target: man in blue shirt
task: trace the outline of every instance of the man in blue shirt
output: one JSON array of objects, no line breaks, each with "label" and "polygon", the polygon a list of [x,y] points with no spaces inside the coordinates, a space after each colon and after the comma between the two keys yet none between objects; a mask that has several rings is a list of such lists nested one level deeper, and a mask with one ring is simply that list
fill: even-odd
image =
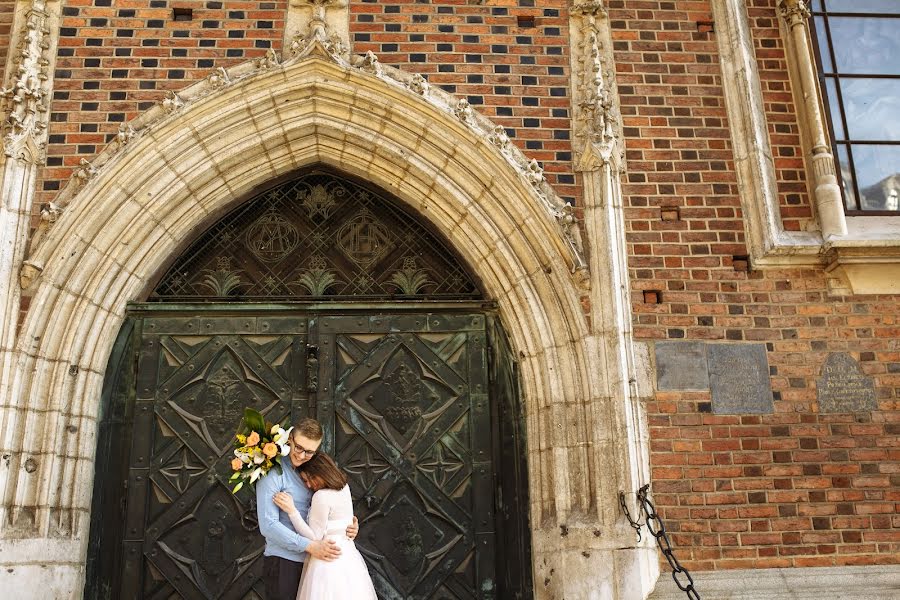
[{"label": "man in blue shirt", "polygon": [[[259,529],[266,541],[264,553],[263,575],[267,600],[295,600],[299,585],[304,560],[308,555],[329,562],[340,556],[340,550],[334,541],[326,540],[310,540],[296,533],[288,516],[275,505],[273,499],[277,492],[284,491],[290,494],[301,516],[306,519],[309,511],[312,493],[303,482],[295,469],[315,455],[322,441],[323,431],[320,424],[314,419],[304,418],[294,425],[289,443],[291,450],[288,461],[284,461],[280,474],[274,469],[257,482],[256,488]],[[354,516],[354,522],[347,530],[347,536],[353,539],[359,530]]]}]

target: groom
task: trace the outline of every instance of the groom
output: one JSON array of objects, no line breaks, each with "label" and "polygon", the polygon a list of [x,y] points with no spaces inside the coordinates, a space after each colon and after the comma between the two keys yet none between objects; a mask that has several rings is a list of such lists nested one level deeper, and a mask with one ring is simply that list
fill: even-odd
[{"label": "groom", "polygon": [[[312,495],[295,470],[316,455],[324,434],[321,426],[315,419],[303,418],[294,425],[289,442],[290,447],[289,460],[282,463],[281,473],[272,470],[256,484],[257,513],[260,531],[266,541],[264,553],[263,576],[267,600],[295,600],[297,594],[304,559],[307,555],[330,562],[340,555],[340,550],[335,542],[328,540],[312,541],[296,533],[287,514],[281,511],[274,503],[273,498],[277,492],[284,491],[290,494],[301,516],[307,520]],[[347,528],[347,536],[354,540],[359,529],[354,516],[354,523]]]}]

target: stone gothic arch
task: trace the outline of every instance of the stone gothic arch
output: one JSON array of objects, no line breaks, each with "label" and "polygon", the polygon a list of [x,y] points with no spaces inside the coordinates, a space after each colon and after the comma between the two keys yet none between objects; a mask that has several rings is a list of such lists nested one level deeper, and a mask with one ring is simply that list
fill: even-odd
[{"label": "stone gothic arch", "polygon": [[255,187],[299,169],[318,163],[368,181],[392,193],[452,243],[495,301],[519,357],[529,443],[529,470],[536,597],[627,597],[627,589],[645,589],[654,558],[645,548],[637,548],[617,509],[617,491],[632,488],[630,432],[639,420],[611,388],[628,389],[612,334],[586,316],[583,301],[617,303],[621,298],[598,298],[588,289],[587,264],[572,213],[552,192],[535,161],[527,161],[510,143],[504,132],[423,80],[380,65],[372,55],[351,60],[319,40],[283,64],[275,56],[212,74],[121,128],[118,138],[92,163],[85,163],[59,198],[61,212],[51,229],[41,229],[21,275],[34,293],[4,380],[5,407],[2,416],[5,437],[17,448],[1,476],[3,545],[27,556],[80,557],[55,567],[63,594],[80,592],[88,534],[99,401],[106,364],[129,301],[141,300],[174,254]]}]

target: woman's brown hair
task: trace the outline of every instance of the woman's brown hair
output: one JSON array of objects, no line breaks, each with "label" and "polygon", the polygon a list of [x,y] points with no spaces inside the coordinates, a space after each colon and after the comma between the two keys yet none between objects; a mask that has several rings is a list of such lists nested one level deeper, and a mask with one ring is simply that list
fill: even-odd
[{"label": "woman's brown hair", "polygon": [[298,472],[303,473],[310,477],[315,477],[321,480],[325,489],[339,490],[348,484],[348,479],[346,475],[329,455],[323,452],[317,452],[314,456],[297,468]]}]

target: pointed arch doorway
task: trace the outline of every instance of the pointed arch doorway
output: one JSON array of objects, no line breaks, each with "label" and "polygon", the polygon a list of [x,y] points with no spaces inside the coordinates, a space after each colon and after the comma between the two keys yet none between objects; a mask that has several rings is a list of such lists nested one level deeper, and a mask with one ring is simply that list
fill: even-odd
[{"label": "pointed arch doorway", "polygon": [[254,500],[249,494],[231,496],[227,486],[230,439],[245,405],[260,409],[272,421],[292,421],[309,414],[326,426],[325,447],[349,473],[361,529],[359,540],[381,598],[531,598],[531,576],[523,427],[513,359],[495,311],[453,251],[382,192],[331,172],[317,170],[273,184],[223,217],[185,249],[155,286],[146,303],[132,305],[108,367],[98,448],[86,598],[264,598],[260,578],[262,541],[256,530]]}]

